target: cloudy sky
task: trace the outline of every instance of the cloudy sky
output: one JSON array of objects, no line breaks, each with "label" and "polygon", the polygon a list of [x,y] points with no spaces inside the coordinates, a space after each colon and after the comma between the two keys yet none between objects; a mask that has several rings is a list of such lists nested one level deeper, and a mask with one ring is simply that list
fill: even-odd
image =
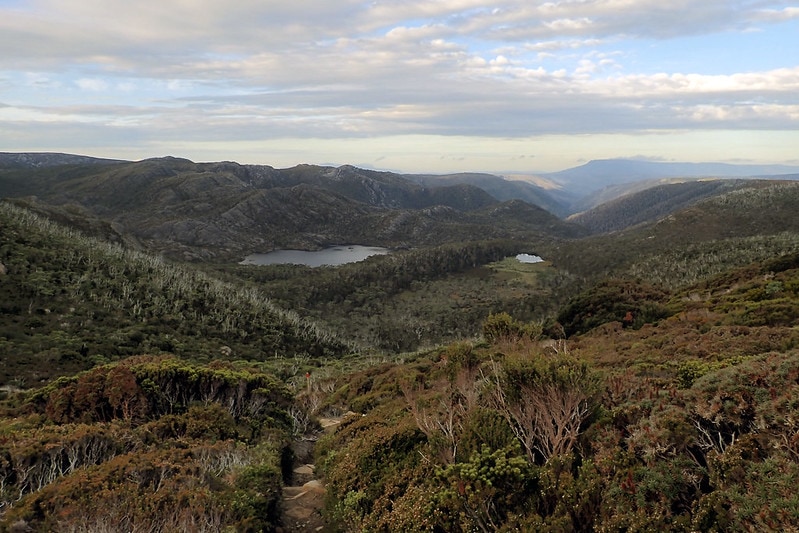
[{"label": "cloudy sky", "polygon": [[0,0],[0,151],[58,151],[133,159],[173,154],[199,161],[231,160],[285,167],[300,163],[343,164],[411,172],[487,171],[524,172],[559,170],[598,158],[634,157],[658,160],[799,163],[799,2],[759,0],[253,0]]}]

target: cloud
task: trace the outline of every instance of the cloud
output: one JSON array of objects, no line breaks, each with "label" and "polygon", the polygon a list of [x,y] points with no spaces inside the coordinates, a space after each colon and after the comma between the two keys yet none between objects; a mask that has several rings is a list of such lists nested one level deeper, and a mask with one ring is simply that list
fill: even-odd
[{"label": "cloud", "polygon": [[799,7],[786,7],[782,9],[764,9],[754,13],[753,19],[757,21],[772,22],[781,22],[799,19]]},{"label": "cloud", "polygon": [[791,68],[784,68],[761,72],[753,72],[728,75],[712,75],[676,73],[672,74],[662,73],[651,75],[643,75],[635,74],[591,82],[590,88],[602,94],[631,98],[651,96],[680,98],[687,96],[705,96],[726,97],[732,100],[754,96],[779,101],[788,96],[792,102],[799,87],[799,66]]},{"label": "cloud", "polygon": [[252,139],[370,137],[393,135],[487,136],[505,139],[547,134],[587,134],[699,128],[799,129],[795,96],[799,88],[799,68],[788,54],[778,67],[737,67],[734,72],[719,73],[715,64],[705,69],[657,69],[648,60],[649,48],[674,46],[670,54],[691,54],[682,42],[683,37],[761,30],[798,20],[799,10],[780,1],[732,2],[725,0],[565,0],[542,2],[523,0],[371,0],[224,1],[31,0],[11,8],[0,7],[0,98],[7,106],[1,115],[26,132],[31,124],[60,124],[58,131],[69,132],[71,122],[84,124],[88,136],[108,127],[111,139],[125,134],[136,143],[148,139],[232,142]]},{"label": "cloud", "polygon": [[105,80],[93,78],[83,78],[77,80],[75,82],[78,87],[83,90],[95,92],[99,92],[107,90],[109,88],[109,84]]},{"label": "cloud", "polygon": [[576,43],[624,35],[650,38],[716,32],[774,19],[795,18],[797,8],[759,9],[724,0],[662,2],[651,0],[593,0],[532,3],[525,0],[497,0],[489,4],[475,0],[412,0],[408,2],[343,0],[328,2],[317,0],[297,0],[292,2],[244,0],[231,4],[222,0],[182,1],[143,0],[134,3],[117,0],[31,0],[25,7],[6,11],[0,19],[0,29],[4,36],[0,47],[5,65],[51,66],[59,64],[94,64],[103,69],[157,74],[159,68],[192,66],[198,71],[213,58],[254,57],[266,50],[293,57],[312,49],[336,47],[342,40],[367,44],[380,33],[390,42],[462,38],[496,43],[523,42],[528,46],[569,47]]}]

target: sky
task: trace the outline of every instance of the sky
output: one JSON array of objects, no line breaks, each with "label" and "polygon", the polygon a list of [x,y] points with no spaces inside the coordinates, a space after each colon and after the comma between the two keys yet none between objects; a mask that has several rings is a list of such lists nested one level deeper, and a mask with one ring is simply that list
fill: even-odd
[{"label": "sky", "polygon": [[357,166],[406,172],[461,172],[530,173],[562,170],[594,159],[627,158],[668,161],[799,164],[799,1],[755,0],[297,0],[0,0],[0,151],[54,151],[133,160],[170,155],[201,161],[231,160],[283,168],[303,163]]}]

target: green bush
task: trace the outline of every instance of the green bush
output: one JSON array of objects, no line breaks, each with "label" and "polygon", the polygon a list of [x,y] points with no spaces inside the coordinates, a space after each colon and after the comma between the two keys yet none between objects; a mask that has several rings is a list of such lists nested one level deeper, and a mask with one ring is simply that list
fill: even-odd
[{"label": "green bush", "polygon": [[665,305],[668,297],[667,293],[653,286],[636,281],[612,279],[601,282],[572,299],[558,315],[558,320],[567,335],[572,335],[584,333],[600,325],[611,322],[620,322],[623,326],[638,329],[648,323],[653,323],[670,316],[671,312]]},{"label": "green bush", "polygon": [[492,343],[500,341],[510,341],[512,342],[524,339],[532,340],[536,340],[540,338],[544,328],[539,324],[534,323],[526,324],[515,319],[505,312],[495,314],[489,314],[483,323],[482,330],[483,335],[486,340]]},{"label": "green bush", "polygon": [[506,523],[509,514],[528,504],[528,500],[534,493],[535,476],[534,471],[526,460],[518,442],[504,448],[493,450],[484,444],[479,451],[474,451],[466,462],[452,464],[439,471],[437,475],[445,489],[438,494],[436,501],[440,507],[453,510],[439,526],[446,531],[498,531],[502,525]]}]

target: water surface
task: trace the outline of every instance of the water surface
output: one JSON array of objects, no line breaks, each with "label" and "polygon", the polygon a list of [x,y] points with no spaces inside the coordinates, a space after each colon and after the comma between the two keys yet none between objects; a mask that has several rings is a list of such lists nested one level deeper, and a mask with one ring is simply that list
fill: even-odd
[{"label": "water surface", "polygon": [[536,263],[543,262],[543,260],[540,256],[523,253],[517,255],[516,258],[519,262],[524,263]]},{"label": "water surface", "polygon": [[267,253],[259,253],[247,255],[240,264],[245,265],[297,264],[315,267],[327,265],[334,266],[361,261],[373,255],[381,255],[388,254],[389,250],[385,248],[353,245],[337,246],[315,251],[293,250],[277,250]]}]

